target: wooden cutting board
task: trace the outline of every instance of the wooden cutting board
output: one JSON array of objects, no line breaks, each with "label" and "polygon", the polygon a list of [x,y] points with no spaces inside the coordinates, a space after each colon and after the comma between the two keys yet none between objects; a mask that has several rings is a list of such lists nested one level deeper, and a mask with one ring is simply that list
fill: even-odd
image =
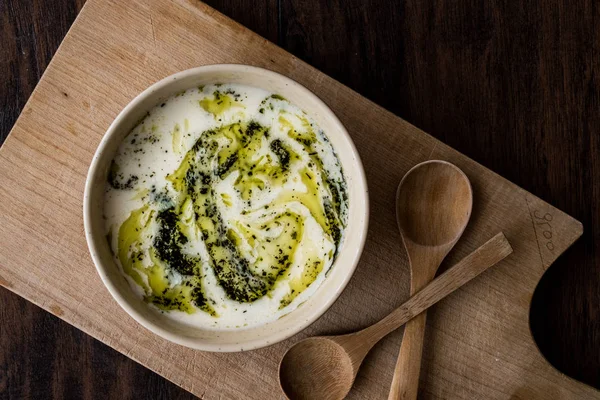
[{"label": "wooden cutting board", "polygon": [[[408,297],[409,271],[394,218],[394,197],[396,186],[405,172],[416,163],[435,157],[453,162],[466,172],[474,187],[474,212],[467,230],[445,265],[453,264],[499,231],[504,231],[516,251],[510,257],[429,311],[420,393],[422,398],[485,399],[545,399],[600,398],[599,391],[561,375],[542,358],[531,336],[528,323],[530,300],[538,281],[550,264],[583,233],[579,222],[438,141],[203,4],[181,0],[140,0],[130,1],[88,0],[24,109],[0,153],[0,284],[6,287],[204,399],[225,398],[281,399],[277,377],[277,363],[289,345],[308,335],[350,332],[377,321]],[[83,232],[82,201],[86,173],[96,147],[114,117],[136,95],[158,79],[188,68],[212,63],[244,63],[272,69],[297,80],[320,96],[343,121],[359,149],[367,173],[371,200],[371,223],[366,248],[352,281],[332,308],[310,328],[283,343],[252,352],[228,354],[205,353],[174,345],[145,330],[121,310],[100,281],[88,253]],[[359,399],[385,399],[401,338],[401,330],[384,339],[367,358],[349,398]]]}]

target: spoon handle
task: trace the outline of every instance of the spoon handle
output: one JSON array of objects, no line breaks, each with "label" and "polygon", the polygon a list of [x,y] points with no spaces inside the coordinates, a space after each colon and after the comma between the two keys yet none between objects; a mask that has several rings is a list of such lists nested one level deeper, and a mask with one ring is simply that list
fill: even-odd
[{"label": "spoon handle", "polygon": [[418,387],[426,322],[426,310],[406,323],[401,345],[393,376],[392,382],[388,396],[388,400],[417,400],[417,395]]},{"label": "spoon handle", "polygon": [[505,235],[501,232],[435,279],[406,302],[380,321],[356,334],[362,337],[365,348],[370,348],[382,338],[404,324],[471,280],[512,253],[512,249]]}]

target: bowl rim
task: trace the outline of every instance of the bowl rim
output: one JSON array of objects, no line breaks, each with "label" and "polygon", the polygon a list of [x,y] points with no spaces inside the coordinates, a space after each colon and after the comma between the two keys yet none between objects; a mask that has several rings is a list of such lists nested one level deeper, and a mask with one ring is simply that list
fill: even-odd
[{"label": "bowl rim", "polygon": [[[167,340],[192,349],[215,352],[233,352],[254,350],[281,342],[305,329],[323,315],[339,297],[353,276],[362,254],[367,237],[370,213],[370,208],[367,181],[362,162],[352,138],[335,113],[318,96],[303,85],[288,77],[272,70],[243,64],[211,64],[187,69],[168,76],[154,83],[137,95],[122,109],[103,135],[90,164],[86,178],[83,203],[84,232],[89,252],[95,267],[104,285],[118,305],[138,323],[151,332]],[[136,310],[122,295],[105,270],[107,267],[98,254],[91,228],[93,208],[91,194],[101,157],[118,132],[117,128],[128,115],[140,102],[173,82],[192,76],[211,72],[228,72],[239,73],[252,72],[279,80],[286,85],[291,86],[323,109],[340,134],[344,136],[351,150],[355,171],[352,178],[359,181],[365,189],[358,196],[362,195],[363,213],[363,225],[354,234],[360,235],[354,258],[345,275],[333,294],[329,295],[306,319],[298,319],[298,323],[272,337],[260,337],[237,343],[216,344],[204,343],[199,339],[179,335],[165,329]],[[295,310],[286,315],[292,316]]]}]

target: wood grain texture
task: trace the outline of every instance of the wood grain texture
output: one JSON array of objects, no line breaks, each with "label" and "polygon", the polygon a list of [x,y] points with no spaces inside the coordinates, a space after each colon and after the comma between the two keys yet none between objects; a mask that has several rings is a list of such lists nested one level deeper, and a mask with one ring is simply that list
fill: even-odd
[{"label": "wood grain texture", "polygon": [[[598,128],[598,104],[597,59],[592,56],[600,40],[600,32],[592,22],[599,9],[590,1],[542,1],[519,5],[489,3],[484,7],[476,2],[454,5],[443,2],[352,2],[349,7],[334,1],[325,3],[326,12],[313,12],[295,0],[282,2],[281,30],[274,29],[273,14],[265,13],[262,3],[249,6],[230,1],[211,1],[213,5],[271,39],[274,31],[283,46],[398,114],[584,221],[586,233],[581,241],[548,271],[541,283],[533,305],[532,327],[546,356],[562,370],[600,387],[599,349],[600,319],[597,306],[600,302],[599,280],[600,256],[598,251],[600,214],[597,208],[600,197],[598,182],[600,143],[595,132]],[[3,359],[0,377],[0,393],[4,393],[9,370],[13,397],[49,397],[46,387],[70,388],[86,397],[103,397],[108,384],[121,388],[125,397],[175,397],[176,390],[162,392],[164,386],[149,373],[82,334],[17,297],[2,290],[2,319],[18,329],[15,333],[3,323],[1,356],[12,355],[12,360]],[[37,8],[15,6],[10,2],[0,2],[2,44],[0,66],[10,79],[0,79],[1,101],[2,136],[6,134],[49,58],[44,58],[32,76],[19,71],[34,68],[36,51],[54,51],[74,13],[74,0],[49,6],[47,2],[35,2]],[[112,364],[127,365],[126,382],[102,381],[103,376],[113,376]],[[90,351],[96,356],[79,358],[76,364],[60,344],[72,349]],[[42,362],[26,362],[19,353],[46,354]],[[58,332],[40,345],[37,335],[57,328]],[[76,391],[82,385],[89,385],[92,375],[97,382],[91,390]],[[13,20],[31,15],[34,21],[20,25]],[[24,34],[36,24],[41,35]],[[22,47],[4,46],[6,36]],[[525,389],[518,394],[522,398],[532,397]],[[87,369],[86,379],[79,376],[79,369]],[[145,382],[131,389],[127,382]]]}]

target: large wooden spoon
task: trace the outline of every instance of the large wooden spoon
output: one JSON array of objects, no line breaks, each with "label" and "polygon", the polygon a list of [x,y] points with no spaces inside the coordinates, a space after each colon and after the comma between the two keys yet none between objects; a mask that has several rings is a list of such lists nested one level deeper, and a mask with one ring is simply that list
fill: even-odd
[{"label": "large wooden spoon", "polygon": [[379,340],[475,277],[510,254],[513,250],[504,235],[499,233],[475,251],[438,277],[390,314],[374,325],[355,333],[337,336],[308,338],[295,344],[284,356],[279,367],[280,386],[289,399],[305,399],[336,400],[343,399],[351,388],[361,363],[368,352]]},{"label": "large wooden spoon", "polygon": [[[470,218],[472,207],[472,190],[469,180],[459,168],[445,161],[432,160],[416,165],[407,173],[399,184],[396,200],[396,211],[399,228],[409,258],[411,274],[410,292],[412,296],[433,280],[442,261],[460,238]],[[415,400],[417,395],[426,318],[425,311],[406,325],[389,395],[388,400]]]}]

